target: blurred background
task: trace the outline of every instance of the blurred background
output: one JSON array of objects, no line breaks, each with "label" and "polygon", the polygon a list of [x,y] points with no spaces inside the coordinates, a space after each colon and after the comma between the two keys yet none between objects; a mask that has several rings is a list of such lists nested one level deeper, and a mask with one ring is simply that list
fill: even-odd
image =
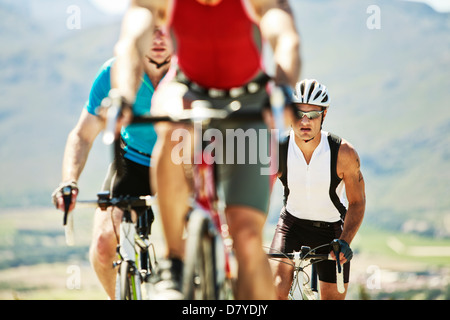
[{"label": "blurred background", "polygon": [[[332,103],[323,128],[349,140],[359,152],[366,185],[367,207],[364,222],[352,246],[356,254],[353,260],[349,299],[450,299],[450,36],[450,1],[354,0],[291,0],[302,41],[301,50],[303,61],[302,78],[315,78],[328,86]],[[76,245],[70,248],[65,245],[61,214],[52,207],[50,195],[60,182],[62,158],[67,135],[76,124],[98,68],[113,55],[113,47],[118,38],[121,18],[128,1],[74,0],[0,0],[0,135],[4,137],[0,145],[0,299],[106,299],[87,258],[92,229],[93,209],[76,209],[75,216]],[[93,199],[100,189],[112,152],[97,139],[79,183],[79,199]],[[270,244],[281,206],[282,192],[277,182],[273,195],[265,235],[266,243]],[[157,217],[153,230],[158,251],[164,246]]]}]

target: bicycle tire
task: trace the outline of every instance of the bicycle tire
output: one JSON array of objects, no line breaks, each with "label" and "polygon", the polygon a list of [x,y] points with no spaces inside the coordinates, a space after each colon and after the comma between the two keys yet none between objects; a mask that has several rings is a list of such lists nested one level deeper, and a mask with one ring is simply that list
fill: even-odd
[{"label": "bicycle tire", "polygon": [[187,228],[188,234],[186,242],[185,262],[183,276],[183,291],[185,299],[192,300],[214,300],[218,298],[215,273],[216,269],[215,250],[215,245],[214,236],[211,232],[211,221],[207,215],[201,210],[195,210],[190,214]]},{"label": "bicycle tire", "polygon": [[119,286],[120,294],[120,300],[141,300],[140,281],[139,275],[137,275],[135,271],[136,269],[130,261],[123,261],[120,266],[119,273],[120,288]]}]

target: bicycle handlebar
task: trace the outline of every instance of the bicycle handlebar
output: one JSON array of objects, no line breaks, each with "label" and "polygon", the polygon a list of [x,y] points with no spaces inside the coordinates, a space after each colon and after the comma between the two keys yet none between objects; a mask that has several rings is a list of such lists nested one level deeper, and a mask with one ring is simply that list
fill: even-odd
[{"label": "bicycle handlebar", "polygon": [[291,253],[269,253],[266,255],[270,258],[288,258],[292,260],[298,259],[305,260],[333,260],[330,254],[321,254],[311,253],[305,256],[300,252],[295,252]]},{"label": "bicycle handlebar", "polygon": [[[314,252],[315,248],[311,250],[311,248],[306,246],[302,246],[300,251],[298,252],[295,251],[291,253],[269,253],[266,255],[270,258],[288,258],[295,261],[309,260],[313,263],[322,261],[327,260],[334,260],[330,254],[318,254]],[[340,294],[344,293],[345,291],[343,272],[343,269],[340,262],[339,255],[341,250],[339,242],[335,241],[331,241],[330,245],[336,258],[336,277],[337,289]]]},{"label": "bicycle handlebar", "polygon": [[[141,116],[133,117],[132,123],[153,123],[162,121],[175,122],[184,122],[209,121],[215,119],[227,119],[239,121],[242,120],[262,120],[262,116],[260,111],[256,112],[241,112],[234,114],[241,108],[241,104],[238,100],[233,101],[224,108],[218,109],[211,108],[211,102],[204,100],[197,100],[192,102],[192,108],[183,110],[181,114],[177,115],[163,116]],[[115,132],[118,119],[123,110],[122,99],[117,89],[111,89],[109,95],[102,102],[100,108],[106,109],[106,125],[103,136],[103,141],[107,146],[114,142],[116,133]],[[284,124],[284,118],[283,111],[287,100],[281,87],[273,85],[270,96],[270,102],[272,109],[275,122],[275,128],[279,130],[278,141],[283,141],[286,137],[287,128]]]},{"label": "bicycle handlebar", "polygon": [[156,196],[152,196],[148,195],[144,196],[128,196],[110,197],[110,192],[101,192],[97,194],[98,198],[97,200],[81,200],[76,202],[82,207],[99,207],[104,211],[107,207],[114,206],[123,209],[135,208],[144,207],[150,207],[156,204]]},{"label": "bicycle handlebar", "polygon": [[[110,197],[110,192],[101,192],[97,194],[97,200],[81,200],[77,201],[77,206],[82,208],[91,207],[99,207],[103,210],[111,206],[114,206],[123,209],[130,209],[142,207],[150,207],[156,204],[156,197],[148,195],[146,196],[139,196],[135,197],[129,196]],[[65,229],[65,236],[67,245],[71,246],[74,245],[73,218],[69,209],[71,202],[72,187],[68,186],[62,189],[64,204],[64,212],[63,225]]]},{"label": "bicycle handlebar", "polygon": [[236,111],[240,110],[240,104],[237,100],[232,102],[222,109],[216,109],[212,108],[209,102],[205,100],[197,100],[192,103],[192,109],[186,109],[177,114],[160,116],[146,115],[137,116],[133,117],[132,123],[151,123],[162,122],[185,123],[197,123],[195,122],[207,123],[213,120],[246,121],[251,121],[262,120],[262,115],[261,110],[242,111],[236,112]]}]

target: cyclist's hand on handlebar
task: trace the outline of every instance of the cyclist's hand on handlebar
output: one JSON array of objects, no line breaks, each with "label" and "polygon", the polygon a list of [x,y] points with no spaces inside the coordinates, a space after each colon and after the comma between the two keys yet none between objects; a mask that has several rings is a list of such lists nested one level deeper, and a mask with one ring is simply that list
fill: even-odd
[{"label": "cyclist's hand on handlebar", "polygon": [[271,129],[279,129],[279,135],[278,137],[279,141],[284,141],[286,137],[290,127],[289,123],[293,120],[292,109],[291,110],[292,100],[292,89],[286,85],[275,84],[271,87],[270,100],[271,110],[270,117],[266,116],[267,120],[265,119],[266,122]]},{"label": "cyclist's hand on handlebar", "polygon": [[70,181],[68,182],[62,182],[55,190],[52,194],[52,199],[53,203],[57,209],[64,212],[66,207],[65,203],[67,200],[69,204],[68,209],[69,212],[73,210],[75,206],[78,193],[78,187],[76,181]]},{"label": "cyclist's hand on handlebar", "polygon": [[[348,243],[344,240],[338,239],[336,239],[332,241],[331,246],[334,248],[339,248],[338,253],[339,251],[339,260],[340,264],[343,264],[351,260],[353,256],[353,252]],[[331,250],[330,254],[333,259],[336,260],[335,250]]]},{"label": "cyclist's hand on handlebar", "polygon": [[128,126],[132,121],[133,117],[132,104],[128,102],[122,97],[117,89],[111,89],[108,95],[102,102],[101,107],[97,109],[97,113],[101,118],[105,119],[105,131],[103,139],[104,144],[110,144],[119,137],[120,133],[122,127]]},{"label": "cyclist's hand on handlebar", "polygon": [[126,103],[125,100],[122,100],[122,103],[120,111],[118,116],[116,128],[116,133],[119,134],[122,127],[126,127],[127,126],[131,123],[133,119],[133,115],[132,104]]}]

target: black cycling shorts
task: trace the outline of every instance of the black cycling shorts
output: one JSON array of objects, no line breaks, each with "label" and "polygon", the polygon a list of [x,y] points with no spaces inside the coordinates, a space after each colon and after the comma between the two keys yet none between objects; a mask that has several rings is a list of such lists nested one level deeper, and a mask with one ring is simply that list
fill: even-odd
[{"label": "black cycling shorts", "polygon": [[114,160],[109,167],[108,173],[104,181],[102,188],[103,191],[110,191],[112,196],[136,196],[151,195],[150,178],[150,168],[125,158],[123,150],[120,151],[119,157]]},{"label": "black cycling shorts", "polygon": [[[332,223],[316,222],[309,220],[305,220],[295,217],[289,213],[283,208],[279,219],[271,246],[271,253],[281,252],[286,253],[291,253],[294,251],[300,251],[301,246],[308,246],[312,249],[318,246],[329,243],[333,240],[338,238],[342,232],[342,221]],[[316,263],[318,276],[320,281],[331,283],[336,283],[336,261],[328,260]],[[344,282],[348,284],[350,271],[350,261],[344,264]],[[331,249],[330,245],[317,250],[316,253],[329,253]]]}]

